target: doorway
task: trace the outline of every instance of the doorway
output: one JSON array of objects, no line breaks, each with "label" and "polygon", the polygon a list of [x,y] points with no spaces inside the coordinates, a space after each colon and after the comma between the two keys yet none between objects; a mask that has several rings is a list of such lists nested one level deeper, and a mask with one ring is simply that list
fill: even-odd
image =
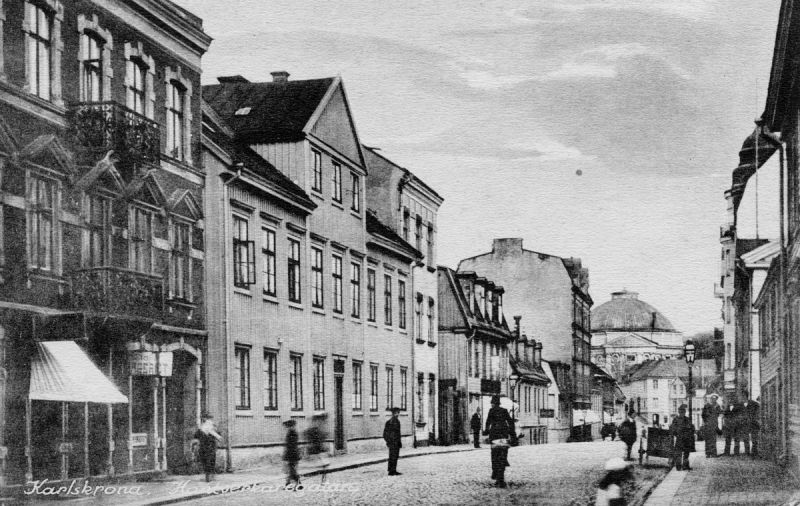
[{"label": "doorway", "polygon": [[334,447],[337,453],[345,451],[344,416],[344,408],[343,404],[344,362],[343,360],[336,360],[334,363],[334,386],[335,402],[334,425]]}]

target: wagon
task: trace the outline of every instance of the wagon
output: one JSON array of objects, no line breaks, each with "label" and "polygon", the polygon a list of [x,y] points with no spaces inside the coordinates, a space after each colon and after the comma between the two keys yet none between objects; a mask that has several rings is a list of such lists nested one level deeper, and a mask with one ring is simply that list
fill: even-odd
[{"label": "wagon", "polygon": [[[648,459],[651,457],[658,457],[672,459],[673,451],[672,437],[669,430],[650,426],[647,430],[647,437],[640,439],[639,458],[640,465],[644,456]],[[647,441],[646,448],[643,447],[644,439]]]}]

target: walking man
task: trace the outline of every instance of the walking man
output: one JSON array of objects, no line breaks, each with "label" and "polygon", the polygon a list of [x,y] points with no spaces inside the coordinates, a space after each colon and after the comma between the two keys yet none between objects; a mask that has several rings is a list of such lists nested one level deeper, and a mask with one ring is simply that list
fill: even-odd
[{"label": "walking man", "polygon": [[724,456],[731,456],[731,451],[730,447],[732,439],[734,444],[733,455],[740,455],[739,445],[741,433],[741,406],[734,397],[725,410],[723,414],[723,434],[725,438]]},{"label": "walking man", "polygon": [[676,470],[691,470],[689,463],[689,455],[693,448],[694,438],[694,434],[693,427],[690,420],[686,415],[687,409],[687,405],[683,404],[678,409],[679,415],[674,418],[669,430],[671,438],[673,441],[673,459]]},{"label": "walking man", "polygon": [[402,474],[397,471],[397,463],[399,456],[399,452],[402,445],[401,428],[398,416],[400,408],[394,406],[391,410],[392,415],[385,425],[383,436],[389,451],[388,468],[388,476],[397,476]]},{"label": "walking man", "polygon": [[217,432],[214,423],[212,415],[208,413],[203,413],[202,422],[193,436],[198,442],[198,458],[205,474],[206,483],[212,481],[215,473],[216,452],[217,444],[222,438]]},{"label": "walking man", "polygon": [[470,422],[470,427],[472,431],[473,435],[474,443],[474,448],[480,448],[480,433],[481,429],[480,408],[478,408],[473,415]]},{"label": "walking man", "polygon": [[634,412],[629,412],[624,421],[620,424],[619,433],[620,439],[626,444],[626,454],[625,461],[631,461],[631,455],[632,447],[637,438],[637,434],[636,424],[634,418]]},{"label": "walking man", "polygon": [[747,400],[744,404],[742,412],[742,420],[743,430],[742,437],[744,441],[745,454],[756,456],[758,454],[757,450],[758,446],[759,420],[759,404],[754,400]]},{"label": "walking man", "polygon": [[707,402],[704,406],[701,414],[703,422],[703,428],[702,433],[705,444],[705,453],[706,457],[711,458],[717,457],[717,436],[719,417],[721,413],[721,409],[717,402],[718,397],[716,394],[712,394]]},{"label": "walking man", "polygon": [[509,446],[516,444],[516,436],[513,420],[506,409],[500,407],[500,396],[494,395],[491,400],[492,407],[487,416],[484,434],[487,435],[491,443],[492,479],[496,480],[496,486],[502,488],[506,488],[506,483],[504,478],[505,468],[508,464],[507,457]]},{"label": "walking man", "polygon": [[297,469],[297,465],[300,458],[298,443],[298,435],[295,429],[296,421],[290,418],[282,424],[287,428],[283,458],[286,463],[287,478],[285,487],[289,487],[290,483],[294,482],[296,486],[300,484],[300,478]]}]

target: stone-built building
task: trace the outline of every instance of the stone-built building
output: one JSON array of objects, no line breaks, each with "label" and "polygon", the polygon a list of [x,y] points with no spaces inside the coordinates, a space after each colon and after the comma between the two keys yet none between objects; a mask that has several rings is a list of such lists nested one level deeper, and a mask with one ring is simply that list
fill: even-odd
[{"label": "stone-built building", "polygon": [[404,444],[410,445],[413,430],[411,412],[413,333],[412,267],[423,256],[366,208],[365,183],[368,168],[341,77],[291,81],[287,72],[272,72],[273,81],[252,83],[240,76],[218,78],[220,84],[205,86],[202,94],[221,124],[230,129],[229,141],[240,151],[262,159],[245,161],[240,174],[236,153],[215,155],[214,196],[206,200],[210,215],[218,216],[208,241],[216,253],[209,259],[208,279],[219,288],[209,297],[209,330],[213,344],[214,378],[210,383],[209,406],[226,420],[231,465],[238,467],[265,458],[279,459],[284,435],[282,421],[295,418],[301,435],[315,414],[327,414],[333,450],[338,453],[383,446],[382,429],[392,407],[399,407]]},{"label": "stone-built building", "polygon": [[652,306],[638,298],[639,293],[623,290],[611,294],[612,299],[592,309],[592,352],[593,362],[604,369],[617,379],[621,378],[632,366],[651,360],[679,358],[683,353],[683,334],[677,331],[666,317]]},{"label": "stone-built building", "polygon": [[169,1],[19,0],[0,4],[0,180],[0,485],[22,484],[29,481],[181,470],[191,461],[190,436],[203,408],[206,344],[204,296],[203,172],[200,157],[200,63],[212,39],[205,34],[200,19]]},{"label": "stone-built building", "polygon": [[504,407],[512,408],[512,403],[509,397],[509,347],[514,337],[505,319],[503,309],[503,288],[489,279],[478,276],[475,272],[456,272],[446,267],[438,266],[439,312],[439,399],[439,442],[445,445],[468,442],[470,437],[469,419],[476,410],[480,409],[483,423],[491,406],[490,402],[492,395],[501,395]]},{"label": "stone-built building", "polygon": [[459,262],[458,272],[478,272],[506,288],[505,306],[508,313],[521,316],[523,331],[528,337],[542,344],[542,357],[552,365],[556,362],[561,362],[569,368],[569,376],[557,375],[555,380],[564,382],[558,385],[561,395],[558,401],[564,404],[559,410],[566,415],[561,417],[558,435],[552,434],[551,442],[564,441],[569,438],[573,422],[573,411],[591,409],[592,376],[590,362],[591,333],[590,328],[592,299],[589,293],[588,270],[582,267],[579,259],[559,257],[524,249],[522,238],[494,239],[492,252],[465,259]]},{"label": "stone-built building", "polygon": [[413,310],[409,317],[415,343],[412,376],[414,390],[413,395],[412,414],[414,422],[414,445],[425,446],[436,442],[438,431],[437,423],[438,399],[438,296],[436,263],[437,253],[437,213],[444,200],[437,192],[409,170],[398,165],[379,153],[377,149],[363,146],[367,162],[366,197],[368,209],[374,212],[378,219],[389,226],[407,242],[413,245],[425,258],[412,266],[412,284],[409,288],[409,295],[413,300]]}]

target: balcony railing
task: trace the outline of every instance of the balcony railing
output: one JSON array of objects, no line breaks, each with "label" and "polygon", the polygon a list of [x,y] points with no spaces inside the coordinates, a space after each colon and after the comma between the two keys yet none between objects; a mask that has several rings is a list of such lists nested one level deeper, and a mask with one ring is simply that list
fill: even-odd
[{"label": "balcony railing", "polygon": [[157,163],[160,155],[160,129],[158,123],[115,102],[85,102],[72,105],[69,114],[71,135],[74,143],[96,157],[105,155],[107,151],[114,150],[117,159],[124,161]]},{"label": "balcony railing", "polygon": [[149,275],[125,269],[110,267],[99,267],[76,271],[72,276],[71,302],[75,309],[115,315],[161,319],[164,311],[164,283],[162,277]]}]

